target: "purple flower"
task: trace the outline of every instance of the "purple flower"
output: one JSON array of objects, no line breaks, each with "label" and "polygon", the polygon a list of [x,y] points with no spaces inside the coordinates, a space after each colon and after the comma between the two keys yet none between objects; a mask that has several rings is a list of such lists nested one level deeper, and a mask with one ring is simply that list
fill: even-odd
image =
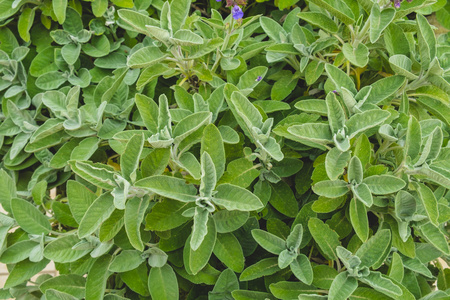
[{"label": "purple flower", "polygon": [[221,0],[216,0],[216,2],[221,2]]},{"label": "purple flower", "polygon": [[232,17],[236,20],[242,19],[244,15],[244,14],[241,8],[237,5],[235,5],[232,10]]},{"label": "purple flower", "polygon": [[262,76],[258,76],[256,80],[254,80],[258,82],[262,80]]}]

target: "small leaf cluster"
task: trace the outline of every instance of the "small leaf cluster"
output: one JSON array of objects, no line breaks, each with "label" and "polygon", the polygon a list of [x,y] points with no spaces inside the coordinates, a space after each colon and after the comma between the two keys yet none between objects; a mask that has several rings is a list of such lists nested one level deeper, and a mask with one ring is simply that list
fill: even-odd
[{"label": "small leaf cluster", "polygon": [[[10,274],[0,292],[0,299],[143,299],[166,300],[189,299],[330,299],[448,299],[450,295],[449,247],[450,193],[450,66],[449,3],[445,0],[381,1],[363,0],[235,0],[220,1],[208,0],[62,0],[24,1],[0,0],[0,208],[0,263],[5,264]],[[39,274],[52,261],[59,275]]]}]

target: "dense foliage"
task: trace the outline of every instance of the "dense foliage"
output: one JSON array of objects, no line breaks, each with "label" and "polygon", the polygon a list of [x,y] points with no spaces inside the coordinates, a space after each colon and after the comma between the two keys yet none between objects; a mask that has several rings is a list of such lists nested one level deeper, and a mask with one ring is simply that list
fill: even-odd
[{"label": "dense foliage", "polygon": [[[272,1],[108,0],[0,0],[0,122],[0,203],[6,213],[0,215],[0,262],[7,264],[10,274],[0,294],[1,299],[256,299],[450,299],[450,282],[448,233],[450,214],[450,37],[444,28],[449,28],[450,2],[438,0],[391,1],[387,0],[278,0]],[[52,260],[60,276],[42,275],[35,277]],[[438,24],[430,25],[428,15]]]}]

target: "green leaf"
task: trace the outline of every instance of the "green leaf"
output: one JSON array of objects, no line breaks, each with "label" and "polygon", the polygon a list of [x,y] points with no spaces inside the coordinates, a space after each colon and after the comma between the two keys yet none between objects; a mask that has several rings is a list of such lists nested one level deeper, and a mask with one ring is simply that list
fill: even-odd
[{"label": "green leaf", "polygon": [[62,84],[66,82],[67,78],[64,73],[57,71],[53,71],[51,72],[45,73],[38,77],[35,83],[37,87],[43,90],[51,90],[59,88]]},{"label": "green leaf", "polygon": [[435,226],[431,223],[427,223],[419,227],[422,233],[422,237],[426,240],[436,248],[447,255],[449,255],[450,253],[450,249],[447,241],[446,240],[445,236],[439,228]]},{"label": "green leaf", "polygon": [[312,0],[311,3],[313,3],[326,10],[336,17],[340,20],[347,25],[352,25],[355,21],[355,17],[353,13],[350,8],[346,5],[345,1],[333,0]]},{"label": "green leaf", "polygon": [[402,281],[404,277],[404,269],[401,256],[397,253],[395,251],[392,255],[392,258],[387,275],[391,278],[394,279],[399,282],[403,282]]},{"label": "green leaf", "polygon": [[340,272],[335,278],[332,283],[329,291],[328,298],[330,300],[335,300],[346,299],[355,291],[358,286],[358,284],[357,280],[353,277],[348,276],[347,272]]},{"label": "green leaf", "polygon": [[172,136],[173,136],[175,144],[180,143],[184,139],[197,130],[203,126],[208,124],[211,122],[212,112],[198,112],[193,114],[192,114],[183,119],[174,127]]},{"label": "green leaf", "polygon": [[180,29],[170,38],[169,39],[173,44],[177,45],[186,46],[190,46],[201,45],[205,42],[204,41],[202,37],[194,33],[189,30]]},{"label": "green leaf", "polygon": [[326,64],[325,67],[326,72],[335,89],[340,93],[342,92],[342,87],[346,88],[347,89],[354,94],[358,93],[357,92],[354,82],[351,79],[347,74],[335,66],[330,64]]},{"label": "green leaf", "polygon": [[362,183],[355,186],[353,185],[352,184],[351,189],[355,197],[360,201],[367,207],[371,207],[373,203],[373,198],[371,192],[371,191],[368,185],[364,183]]},{"label": "green leaf", "polygon": [[28,258],[33,248],[37,245],[39,245],[35,242],[30,240],[23,240],[25,241],[20,241],[8,247],[2,254],[0,258],[0,262],[4,263],[5,264],[14,264],[24,260]]},{"label": "green leaf", "polygon": [[146,156],[144,160],[142,161],[141,166],[142,177],[148,177],[156,175],[161,175],[165,169],[168,165],[170,157],[170,148],[156,148]]},{"label": "green leaf", "polygon": [[404,76],[408,79],[411,80],[417,79],[417,77],[419,77],[412,73],[411,74],[412,62],[407,56],[400,54],[396,54],[398,55],[394,55],[389,58],[389,63],[392,69],[396,74]]},{"label": "green leaf", "polygon": [[422,96],[417,99],[418,103],[422,106],[423,106],[437,118],[442,121],[449,126],[450,126],[450,107],[447,105],[436,99],[426,96]]},{"label": "green leaf", "polygon": [[143,150],[144,142],[144,138],[143,134],[139,135],[135,135],[129,140],[127,144],[124,152],[121,156],[120,163],[122,174],[128,181],[132,182],[136,180],[136,172],[139,165],[139,161],[141,154]]},{"label": "green leaf", "polygon": [[111,215],[115,208],[114,203],[114,199],[110,193],[105,193],[97,198],[89,207],[82,219],[78,231],[78,236],[81,238],[91,235],[100,225],[104,221]]},{"label": "green leaf", "polygon": [[16,185],[14,181],[3,168],[0,171],[0,203],[3,208],[4,209],[9,212],[11,212],[11,199],[16,196]]},{"label": "green leaf", "polygon": [[52,1],[52,3],[53,11],[56,17],[59,24],[63,24],[65,22],[66,16],[66,12],[67,4],[68,4],[67,0],[54,0],[56,1]]},{"label": "green leaf", "polygon": [[37,209],[34,205],[27,201],[19,198],[11,198],[11,209],[13,214],[16,221],[22,229],[31,234],[37,234],[35,235],[46,234],[51,231],[51,226],[49,221],[46,216]]},{"label": "green leaf", "polygon": [[26,7],[22,12],[18,20],[18,24],[17,26],[20,37],[26,42],[30,42],[30,34],[29,32],[32,26],[35,16],[35,9],[32,9],[28,7]]},{"label": "green leaf", "polygon": [[224,173],[225,169],[225,151],[221,134],[220,132],[214,124],[209,124],[204,128],[201,144],[201,154],[207,152],[210,156],[214,164],[215,169],[216,173],[216,179],[219,180]]},{"label": "green leaf", "polygon": [[335,93],[328,93],[327,97],[326,98],[327,112],[328,120],[332,134],[336,134],[340,129],[344,128],[345,124],[345,115],[343,109],[341,105],[337,99]]},{"label": "green leaf", "polygon": [[271,258],[267,258],[259,260],[258,262],[246,268],[241,274],[239,278],[240,281],[248,281],[256,279],[265,276],[273,274],[280,270],[278,266],[278,259],[277,257],[273,257]]},{"label": "green leaf", "polygon": [[99,300],[103,299],[107,283],[107,280],[111,273],[108,269],[112,259],[111,255],[106,254],[98,258],[94,263],[90,269],[87,276],[86,283],[86,300]]},{"label": "green leaf", "polygon": [[263,125],[261,113],[258,110],[242,93],[238,92],[233,92],[230,99],[226,99],[229,105],[232,112],[240,126],[246,135],[247,135],[253,142],[255,138],[253,134],[253,127],[261,129]]},{"label": "green leaf", "polygon": [[189,11],[191,7],[191,0],[179,0],[181,1],[172,2],[170,6],[170,15],[167,17],[170,18],[170,23],[172,32],[175,33],[182,28],[188,15]]},{"label": "green leaf", "polygon": [[349,190],[347,182],[346,182],[342,180],[325,180],[319,182],[313,186],[313,190],[316,194],[330,198],[336,198],[345,195]]},{"label": "green leaf", "polygon": [[14,266],[10,272],[9,275],[4,284],[3,289],[8,289],[16,286],[23,283],[44,269],[49,262],[48,260],[44,259],[39,262],[35,263],[28,260],[22,261],[14,265]]},{"label": "green leaf", "polygon": [[213,300],[220,300],[224,299],[228,300],[235,299],[231,295],[232,292],[239,289],[239,283],[236,274],[230,269],[225,269],[220,275],[212,291],[208,292],[208,299]]},{"label": "green leaf", "polygon": [[315,293],[317,289],[316,288],[297,281],[296,282],[290,281],[280,281],[270,284],[269,289],[277,299],[298,299],[298,296],[300,293],[311,294]]},{"label": "green leaf", "polygon": [[114,176],[114,174],[108,166],[102,164],[96,163],[92,163],[88,161],[73,161],[73,160],[68,162],[74,172],[81,177],[95,185],[104,189],[111,190],[116,186]]},{"label": "green leaf", "polygon": [[380,230],[362,245],[358,250],[355,255],[361,259],[361,267],[366,266],[370,268],[379,261],[386,251],[387,248],[390,247],[391,234],[390,230],[386,229]]},{"label": "green leaf", "polygon": [[367,213],[365,205],[359,201],[352,197],[349,207],[349,213],[350,221],[356,233],[360,240],[364,242],[368,239],[369,231],[369,225]]},{"label": "green leaf", "polygon": [[278,181],[280,182],[273,184],[272,182],[270,185],[272,190],[270,195],[270,199],[269,201],[272,206],[278,211],[283,214],[290,217],[295,217],[299,209],[297,201],[292,190],[287,183],[283,181]]},{"label": "green leaf", "polygon": [[317,265],[313,267],[313,285],[319,288],[325,289],[329,289],[334,279],[338,274],[338,272],[333,268],[327,265]]},{"label": "green leaf", "polygon": [[406,78],[403,76],[398,75],[394,75],[377,81],[371,85],[372,89],[370,93],[365,102],[366,103],[374,104],[378,104],[387,99],[396,93],[402,87],[405,82]]},{"label": "green leaf", "polygon": [[225,183],[229,183],[235,185],[245,188],[249,186],[254,180],[256,178],[259,176],[260,172],[253,164],[252,162],[245,158],[240,158],[230,162],[227,166],[227,170],[219,181],[219,184]]},{"label": "green leaf", "polygon": [[371,43],[375,43],[380,37],[382,33],[386,28],[390,24],[394,18],[395,14],[395,9],[391,8],[387,8],[380,10],[380,5],[373,5],[372,7],[370,16],[368,22],[370,22],[370,39]]},{"label": "green leaf", "polygon": [[156,103],[150,98],[142,94],[136,94],[135,97],[136,106],[137,106],[144,123],[148,130],[153,134],[157,133],[158,123],[158,107]]},{"label": "green leaf", "polygon": [[236,300],[265,300],[269,299],[272,300],[274,299],[270,293],[254,291],[246,290],[234,290],[232,293],[233,298]]},{"label": "green leaf", "polygon": [[374,175],[364,179],[363,181],[369,188],[372,193],[378,195],[383,195],[392,193],[396,192],[404,187],[405,187],[406,183],[401,179],[397,177],[390,175]]},{"label": "green leaf", "polygon": [[232,232],[238,229],[244,225],[249,217],[249,212],[235,211],[221,210],[213,214],[213,217],[215,221],[216,227],[218,233],[225,233]]},{"label": "green leaf", "polygon": [[309,259],[303,254],[299,254],[295,260],[290,264],[290,267],[293,273],[297,278],[298,279],[308,285],[312,284],[313,278],[313,272]]},{"label": "green leaf", "polygon": [[303,12],[296,14],[299,18],[304,20],[309,23],[319,27],[322,29],[331,33],[336,33],[338,29],[338,28],[334,21],[327,16],[327,15],[317,12]]},{"label": "green leaf", "polygon": [[72,180],[68,180],[66,189],[68,201],[70,209],[75,220],[80,223],[84,215],[88,209],[91,204],[95,201],[96,195],[82,184]]},{"label": "green leaf", "polygon": [[144,245],[142,241],[140,232],[141,224],[144,218],[145,213],[149,204],[149,200],[147,197],[141,198],[135,197],[127,201],[124,217],[124,223],[128,238],[130,242],[134,248],[140,251],[144,251]]},{"label": "green leaf", "polygon": [[216,243],[215,243],[213,251],[214,255],[226,266],[232,270],[237,273],[243,272],[245,259],[243,253],[242,247],[236,237],[231,233],[223,233],[217,235]]},{"label": "green leaf", "polygon": [[[336,180],[344,173],[344,169],[347,165],[348,161],[350,160],[351,156],[350,152],[342,152],[337,148],[332,148],[326,155],[325,163],[325,167],[328,177],[332,180]],[[350,178],[348,182],[351,182]],[[349,168],[350,171],[350,165]]]},{"label": "green leaf", "polygon": [[146,230],[163,231],[169,230],[177,227],[187,222],[190,218],[182,216],[182,213],[186,210],[195,206],[195,203],[192,202],[186,203],[169,199],[165,199],[161,202],[158,202],[153,206],[151,211],[146,217]]},{"label": "green leaf", "polygon": [[367,284],[377,290],[381,292],[385,293],[389,295],[394,295],[399,296],[403,294],[401,288],[394,283],[389,279],[388,278],[383,276],[380,272],[369,272],[371,273],[367,276],[360,278],[361,281]]},{"label": "green leaf", "polygon": [[369,51],[367,47],[363,43],[359,43],[356,47],[348,43],[345,43],[342,48],[342,51],[346,59],[352,64],[358,67],[362,68],[366,66],[368,64],[369,60]]},{"label": "green leaf", "polygon": [[331,143],[333,138],[332,133],[328,124],[318,123],[307,123],[300,125],[295,125],[288,127],[287,131],[291,134],[300,139],[307,141],[325,145]]},{"label": "green leaf", "polygon": [[260,18],[260,24],[263,29],[268,36],[269,36],[271,40],[275,41],[277,43],[281,43],[280,34],[284,35],[282,36],[287,36],[286,32],[281,25],[272,19],[264,16]]},{"label": "green leaf", "polygon": [[278,255],[284,250],[286,249],[286,242],[282,239],[275,235],[265,231],[258,229],[254,229],[251,233],[253,237],[260,246],[269,252]]},{"label": "green leaf", "polygon": [[68,294],[69,294],[77,298],[85,298],[85,287],[86,279],[80,275],[70,274],[63,274],[46,280],[39,285],[39,289],[45,294],[48,289],[54,290]]},{"label": "green leaf", "polygon": [[134,30],[145,35],[149,34],[148,33],[148,29],[147,31],[146,25],[157,26],[159,25],[157,20],[149,17],[148,16],[138,12],[126,9],[120,9],[119,11],[118,9],[118,14],[121,20],[122,20],[132,27]]},{"label": "green leaf", "polygon": [[154,46],[148,46],[140,49],[135,52],[128,57],[127,63],[128,67],[133,68],[141,68],[148,67],[157,63],[166,58],[166,54],[162,53],[160,49]]},{"label": "green leaf", "polygon": [[91,248],[87,249],[72,249],[76,244],[80,242],[80,240],[75,234],[71,234],[54,240],[47,244],[44,250],[44,256],[48,259],[58,263],[65,263],[72,262],[76,261],[87,254],[92,250]]},{"label": "green leaf", "polygon": [[194,202],[197,198],[197,190],[194,185],[190,184],[186,184],[185,180],[173,177],[165,176],[155,176],[149,177],[139,180],[135,184],[135,186],[143,188],[165,197],[173,199],[184,202]]},{"label": "green leaf", "polygon": [[338,258],[336,252],[336,247],[341,245],[338,234],[334,230],[330,229],[328,225],[323,223],[322,221],[313,217],[308,220],[308,227],[311,234],[321,250],[325,257],[330,260],[337,260]]},{"label": "green leaf", "polygon": [[61,50],[61,54],[65,61],[70,65],[74,65],[78,59],[81,49],[81,44],[77,44],[71,43],[70,44],[64,45]]},{"label": "green leaf", "polygon": [[384,121],[390,117],[390,113],[388,111],[376,109],[369,110],[353,115],[346,123],[348,129],[349,137],[351,138],[355,137],[358,133],[363,132],[369,129],[382,124]]},{"label": "green leaf", "polygon": [[429,68],[431,61],[435,58],[436,54],[436,37],[430,25],[425,17],[421,14],[417,14],[416,16],[418,28],[418,39],[419,49],[421,60],[421,65],[423,70],[427,70]]},{"label": "green leaf", "polygon": [[290,74],[282,77],[274,83],[274,84],[271,91],[271,99],[277,101],[281,101],[288,97],[296,87],[299,80],[299,79],[295,74],[291,75]]},{"label": "green leaf", "polygon": [[191,235],[186,241],[183,253],[183,258],[186,270],[191,274],[194,275],[198,274],[207,264],[213,251],[216,240],[216,235],[217,235],[213,218],[208,218],[207,227],[207,233],[197,250],[193,250],[190,246]]},{"label": "green leaf", "polygon": [[196,249],[197,251],[199,247],[203,241],[208,232],[207,229],[207,225],[209,217],[209,212],[206,208],[198,206],[194,209],[193,223],[192,232],[190,239],[190,248],[195,251]]},{"label": "green leaf", "polygon": [[159,300],[179,300],[179,295],[178,282],[175,273],[170,265],[167,264],[162,267],[158,268],[151,268],[150,271],[148,281],[148,288],[150,292],[152,299]]},{"label": "green leaf", "polygon": [[426,214],[428,217],[431,223],[435,225],[435,226],[439,226],[438,218],[439,218],[438,202],[433,193],[432,190],[422,183],[414,182],[416,183],[413,183],[416,190],[419,196],[421,203],[425,210]]},{"label": "green leaf", "polygon": [[243,188],[228,183],[217,186],[216,190],[216,194],[214,195],[213,202],[219,205],[224,207],[228,210],[232,210],[249,211],[257,210],[263,208],[263,205],[259,198],[249,191]]},{"label": "green leaf", "polygon": [[79,299],[67,293],[62,292],[52,289],[48,289],[45,293],[45,295],[46,299],[51,300],[58,300],[62,299],[67,300],[75,300]]},{"label": "green leaf", "polygon": [[93,36],[90,43],[87,43],[82,45],[82,49],[84,53],[91,57],[95,57],[96,58],[105,56],[109,54],[110,52],[110,46],[111,48],[109,41],[105,35],[100,35],[102,36]]},{"label": "green leaf", "polygon": [[[320,61],[319,61],[314,60],[309,63],[308,64],[305,69],[305,78],[307,85],[311,85],[315,83],[323,73],[325,68],[325,63]],[[297,108],[302,109],[299,107],[297,107],[297,104],[301,102],[297,102],[296,105]],[[321,103],[324,101],[319,101],[317,102]],[[316,100],[311,100],[314,101]]]},{"label": "green leaf", "polygon": [[138,267],[141,263],[145,261],[145,260],[141,255],[141,251],[133,250],[123,250],[120,254],[114,257],[110,265],[109,266],[109,271],[119,273],[129,271],[134,269]]}]

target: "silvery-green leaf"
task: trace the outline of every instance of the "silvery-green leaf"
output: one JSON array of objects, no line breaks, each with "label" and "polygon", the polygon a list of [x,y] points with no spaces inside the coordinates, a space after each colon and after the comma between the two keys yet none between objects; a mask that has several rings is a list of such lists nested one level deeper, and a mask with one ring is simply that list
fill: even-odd
[{"label": "silvery-green leaf", "polygon": [[152,248],[145,252],[149,254],[148,262],[149,264],[152,268],[158,268],[162,267],[166,264],[168,256],[165,252],[160,249],[156,247],[152,247]]},{"label": "silvery-green leaf", "polygon": [[263,124],[261,114],[255,106],[243,95],[239,92],[233,92],[230,99],[226,99],[229,105],[239,124],[245,133],[252,139],[254,139],[252,132],[252,127],[261,128]]},{"label": "silvery-green leaf", "polygon": [[303,235],[303,228],[302,224],[296,224],[291,231],[291,232],[287,238],[286,241],[286,245],[287,249],[295,249],[295,250],[299,249],[300,245],[302,241]]},{"label": "silvery-green leaf", "polygon": [[412,62],[407,56],[400,54],[396,54],[398,55],[394,55],[389,58],[389,63],[394,72],[397,74],[404,76],[410,80],[411,80],[417,79],[417,76],[411,72]]},{"label": "silvery-green leaf", "polygon": [[140,231],[142,222],[148,206],[149,205],[149,201],[148,197],[138,198],[139,197],[134,197],[128,201],[126,205],[124,217],[124,223],[126,232],[130,242],[133,247],[138,250],[143,252],[144,246],[141,237]]},{"label": "silvery-green leaf", "polygon": [[86,300],[93,300],[102,299],[104,295],[107,283],[107,280],[111,273],[108,270],[112,258],[110,254],[106,254],[106,255],[99,257],[94,263],[87,276],[86,281]]},{"label": "silvery-green leaf", "polygon": [[270,257],[272,258],[267,258],[259,260],[258,262],[246,268],[241,274],[239,278],[240,281],[248,281],[259,278],[265,276],[273,274],[280,270],[278,266],[278,258],[274,257]]},{"label": "silvery-green leaf", "polygon": [[327,112],[328,120],[330,127],[332,133],[335,134],[339,131],[337,130],[344,128],[345,122],[345,117],[343,109],[341,105],[337,99],[335,93],[329,92],[326,98]]},{"label": "silvery-green leaf", "polygon": [[254,229],[251,233],[253,237],[260,246],[269,252],[278,255],[283,251],[286,250],[286,242],[282,239],[275,235],[265,231],[258,229]]},{"label": "silvery-green leaf", "polygon": [[147,34],[148,34],[153,38],[162,42],[168,42],[170,37],[170,33],[168,30],[161,28],[157,26],[149,25],[145,25],[145,26],[147,29]]},{"label": "silvery-green leaf", "polygon": [[383,293],[385,293],[389,295],[394,295],[399,296],[403,293],[400,287],[398,286],[389,279],[388,278],[383,276],[380,272],[375,272],[371,271],[369,275],[364,277],[360,278],[361,281],[367,284],[377,290]]},{"label": "silvery-green leaf", "polygon": [[436,226],[439,226],[438,220],[439,216],[438,203],[431,189],[422,183],[414,182],[413,184],[418,194],[421,204],[425,210],[426,215],[427,215],[430,222]]},{"label": "silvery-green leaf", "polygon": [[438,156],[442,146],[443,138],[442,129],[441,131],[440,127],[436,127],[434,131],[430,134],[426,140],[425,144],[424,144],[420,155],[417,161],[414,165],[417,166],[421,166],[425,161],[429,162],[433,160]]},{"label": "silvery-green leaf", "polygon": [[334,279],[329,291],[328,298],[330,300],[337,300],[346,299],[355,291],[358,286],[358,282],[357,281],[354,277],[350,277],[347,272],[341,272]]},{"label": "silvery-green leaf", "polygon": [[208,124],[203,131],[203,135],[201,143],[201,153],[208,153],[214,164],[216,175],[216,180],[219,180],[222,176],[225,170],[225,151],[224,147],[221,133],[219,129],[213,124]]},{"label": "silvery-green leaf", "polygon": [[303,140],[309,141],[320,144],[327,144],[331,143],[333,138],[332,133],[328,124],[318,123],[308,123],[300,125],[295,125],[288,127],[287,131],[291,134]]},{"label": "silvery-green leaf", "polygon": [[345,123],[348,128],[348,133],[350,138],[355,137],[358,133],[363,132],[369,129],[382,124],[384,121],[390,117],[390,113],[387,111],[376,109],[368,110],[354,115]]},{"label": "silvery-green leaf", "polygon": [[145,259],[141,256],[141,252],[137,250],[122,250],[118,255],[114,257],[109,267],[109,271],[118,273],[132,270],[138,267],[141,263],[145,261]]},{"label": "silvery-green leaf", "polygon": [[[345,168],[351,156],[350,152],[342,152],[337,148],[333,148],[327,153],[325,161],[325,167],[328,177],[332,180],[336,180],[340,177],[339,176],[343,174]],[[348,182],[351,182],[350,178]],[[350,165],[349,168],[350,170]]]},{"label": "silvery-green leaf", "polygon": [[114,199],[110,193],[105,193],[98,197],[89,207],[82,219],[78,231],[78,236],[81,238],[91,235],[100,225],[104,221],[111,215],[115,208],[114,205]]},{"label": "silvery-green leaf", "polygon": [[49,221],[45,215],[37,209],[34,205],[27,201],[22,199],[13,197],[10,201],[11,201],[11,210],[13,214],[16,221],[22,229],[29,233],[38,235],[42,233],[46,234],[51,231],[51,226]]},{"label": "silvery-green leaf", "polygon": [[166,58],[166,54],[162,53],[158,47],[152,46],[148,46],[140,49],[135,52],[128,57],[127,64],[130,68],[141,68],[150,66],[155,64]]},{"label": "silvery-green leaf", "polygon": [[365,205],[368,207],[371,207],[373,203],[373,199],[371,191],[368,185],[364,183],[359,184],[355,186],[353,185],[352,184],[351,189],[355,197]]},{"label": "silvery-green leaf", "polygon": [[327,107],[326,102],[320,99],[305,99],[307,100],[302,100],[295,103],[295,107],[300,110],[311,113],[319,114],[325,116],[327,116]]},{"label": "silvery-green leaf", "polygon": [[367,47],[363,43],[359,43],[356,47],[348,43],[346,43],[342,46],[342,50],[344,54],[344,55],[349,62],[354,65],[361,68],[365,67],[368,64],[369,60],[369,51]]},{"label": "silvery-green leaf", "polygon": [[176,2],[172,2],[170,6],[170,12],[168,17],[170,21],[170,27],[172,31],[174,34],[182,28],[189,13],[189,11],[191,7],[191,0],[181,0]]},{"label": "silvery-green leaf", "polygon": [[284,157],[284,155],[281,150],[281,147],[273,137],[269,137],[267,141],[263,144],[257,142],[258,146],[270,156],[277,161],[281,161]]},{"label": "silvery-green leaf", "polygon": [[296,277],[301,281],[308,285],[312,284],[313,278],[313,271],[311,265],[311,264],[307,256],[303,254],[299,254],[295,260],[291,262],[290,266],[291,270]]},{"label": "silvery-green leaf", "polygon": [[390,229],[381,229],[367,241],[357,250],[355,255],[361,259],[361,267],[366,266],[370,268],[371,267],[378,262],[383,255],[385,255],[385,251],[390,247],[391,233]]},{"label": "silvery-green leaf", "polygon": [[173,177],[167,176],[158,175],[156,176],[148,177],[137,181],[135,184],[136,187],[140,187],[146,189],[162,196],[184,202],[194,202],[197,198],[197,189],[191,184],[186,184],[185,180]]},{"label": "silvery-green leaf", "polygon": [[344,248],[344,247],[339,246],[336,248],[336,252],[339,258],[342,262],[349,272],[353,272],[354,269],[358,268],[361,263],[361,260],[356,256],[352,254],[352,252]]},{"label": "silvery-green leaf", "polygon": [[114,177],[114,173],[109,168],[109,166],[97,163],[92,163],[88,161],[69,161],[69,164],[74,172],[81,177],[95,185],[108,190],[112,190],[116,186]]},{"label": "silvery-green leaf", "polygon": [[170,38],[169,39],[172,43],[176,45],[187,46],[202,45],[204,42],[203,38],[189,30],[180,29]]},{"label": "silvery-green leaf", "polygon": [[427,223],[425,224],[420,226],[420,230],[422,234],[421,236],[432,245],[443,253],[449,256],[450,250],[448,243],[444,234],[439,227],[434,226],[432,223]]},{"label": "silvery-green leaf", "polygon": [[330,198],[336,198],[341,196],[347,193],[349,190],[347,182],[346,182],[342,180],[324,180],[326,181],[321,181],[316,184],[313,186],[313,190],[316,194]]},{"label": "silvery-green leaf", "polygon": [[[203,239],[203,240],[199,246],[196,250],[192,249],[190,242],[192,235],[187,239],[183,250],[183,259],[186,270],[189,274],[195,275],[201,271],[207,264],[213,251],[216,240],[217,233],[215,227],[214,220],[211,218],[207,218],[207,224],[205,228],[206,234]],[[207,216],[209,214],[206,210]]]},{"label": "silvery-green leaf", "polygon": [[179,300],[179,294],[178,281],[175,273],[170,265],[167,264],[162,267],[158,268],[151,268],[148,279],[148,287],[152,298],[157,299],[167,299]]},{"label": "silvery-green leaf", "polygon": [[180,157],[178,162],[175,162],[183,169],[189,172],[193,178],[197,180],[201,178],[201,166],[197,159],[193,154],[189,152],[184,152]]},{"label": "silvery-green leaf", "polygon": [[395,14],[395,9],[391,8],[385,8],[381,11],[379,5],[373,5],[371,11],[369,19],[365,22],[370,22],[370,39],[371,43],[375,43],[379,38],[386,27],[391,23],[394,18]]},{"label": "silvery-green leaf", "polygon": [[61,52],[62,56],[66,62],[70,65],[74,65],[78,59],[81,49],[81,44],[70,43],[66,45],[65,45],[61,48]]},{"label": "silvery-green leaf", "polygon": [[286,249],[279,254],[278,259],[278,267],[281,269],[283,269],[290,265],[297,257],[298,255],[298,253],[289,251],[290,250]]},{"label": "silvery-green leaf", "polygon": [[331,33],[336,33],[338,29],[338,28],[334,21],[331,19],[326,15],[322,13],[316,12],[302,12],[297,14],[297,16],[311,24],[315,25],[326,31],[330,32]]},{"label": "silvery-green leaf", "polygon": [[436,38],[434,33],[430,25],[425,17],[421,14],[417,14],[416,19],[417,17],[418,33],[418,42],[422,68],[423,70],[427,70],[431,62],[436,56]]},{"label": "silvery-green leaf", "polygon": [[215,166],[210,155],[205,151],[201,156],[201,184],[199,190],[201,197],[206,197],[208,198],[212,196],[214,188],[215,188],[217,181]]},{"label": "silvery-green leaf", "polygon": [[393,95],[398,92],[398,90],[402,87],[406,80],[405,76],[396,75],[384,78],[377,81],[371,85],[372,88],[369,95],[364,103],[369,104],[378,104],[387,99]]},{"label": "silvery-green leaf", "polygon": [[325,67],[326,72],[334,87],[338,92],[341,92],[341,88],[344,87],[350,91],[354,94],[358,93],[357,92],[354,82],[351,79],[347,74],[338,68],[330,64],[326,64]]},{"label": "silvery-green leaf", "polygon": [[148,34],[148,32],[146,28],[146,25],[150,25],[157,26],[159,25],[157,20],[149,17],[141,13],[127,9],[120,9],[119,11],[118,9],[118,14],[121,20],[122,20],[131,26],[138,32],[144,34]]},{"label": "silvery-green leaf", "polygon": [[360,240],[364,242],[368,239],[369,231],[369,225],[367,213],[365,203],[354,198],[350,201],[349,210],[349,218],[352,225],[356,233]]},{"label": "silvery-green leaf", "polygon": [[227,210],[231,210],[250,211],[257,210],[263,207],[263,205],[258,197],[249,191],[245,189],[235,185],[226,183],[219,185],[216,189],[217,193],[214,195],[213,202],[218,205],[225,207]]},{"label": "silvery-green leaf", "polygon": [[395,213],[397,217],[401,220],[408,220],[413,217],[413,216],[416,212],[416,199],[409,193],[405,191],[402,190],[397,193],[395,200]]},{"label": "silvery-green leaf", "polygon": [[213,251],[214,255],[226,266],[232,270],[238,273],[242,272],[244,268],[244,264],[245,260],[240,242],[232,233],[224,233],[219,235],[218,233],[215,245]]},{"label": "silvery-green leaf", "polygon": [[376,195],[383,195],[393,193],[403,188],[407,184],[403,180],[397,177],[390,175],[374,175],[368,177],[363,180],[363,183],[367,184],[371,192]]},{"label": "silvery-green leaf", "polygon": [[211,112],[199,112],[190,115],[182,120],[174,127],[173,132],[174,143],[176,144],[181,142],[185,138],[198,129],[202,126],[210,123],[212,115]]},{"label": "silvery-green leaf", "polygon": [[336,247],[341,245],[338,234],[322,221],[315,217],[311,217],[308,222],[308,228],[312,236],[324,255],[324,257],[330,260],[337,260],[338,258],[336,252]]}]

